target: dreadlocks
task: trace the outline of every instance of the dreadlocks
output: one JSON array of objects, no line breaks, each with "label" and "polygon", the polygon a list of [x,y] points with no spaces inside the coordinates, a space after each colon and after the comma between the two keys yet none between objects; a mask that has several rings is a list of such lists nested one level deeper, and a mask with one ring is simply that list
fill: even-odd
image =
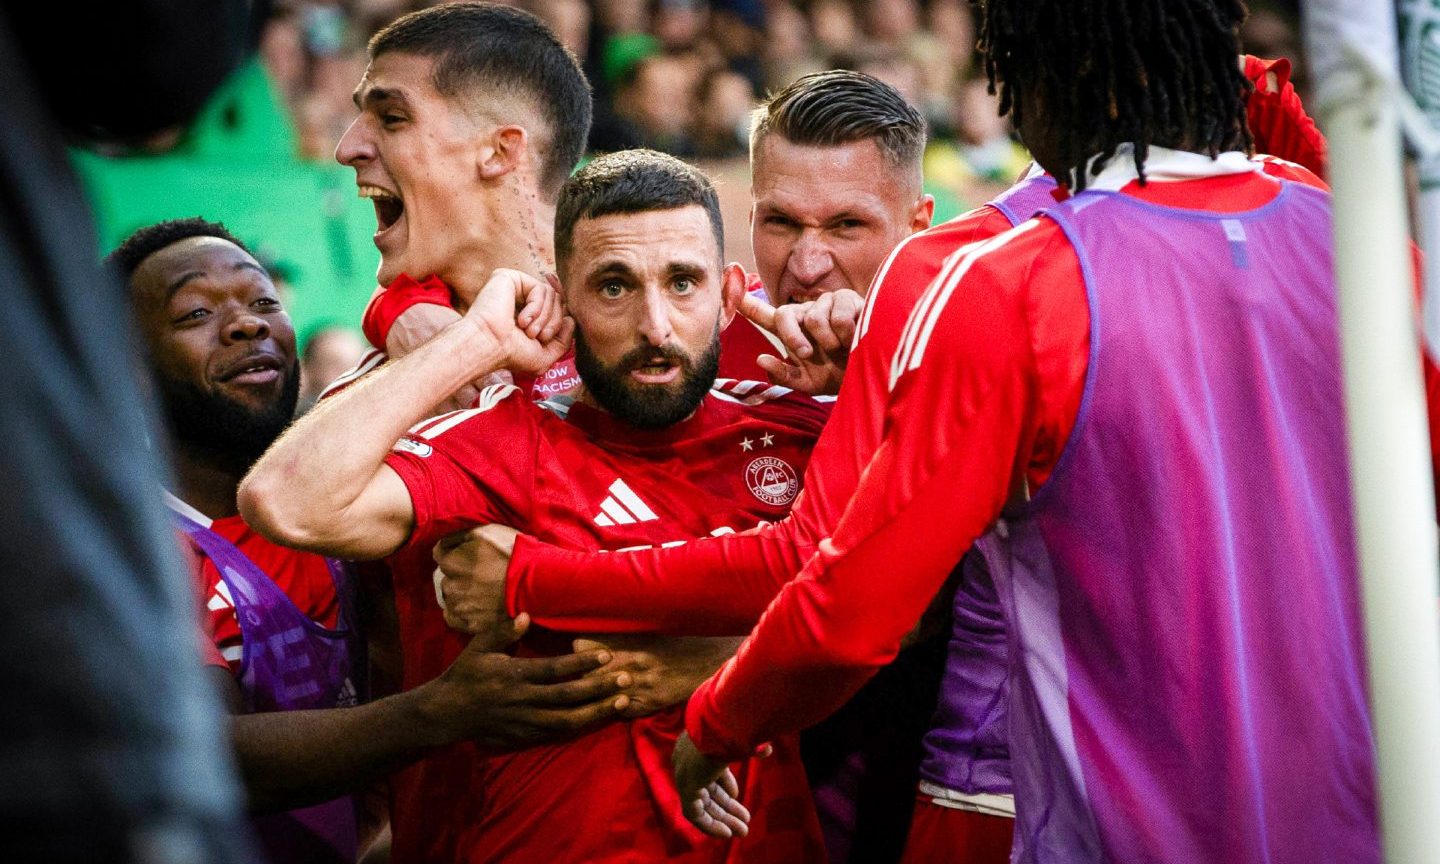
[{"label": "dreadlocks", "polygon": [[[1144,164],[1151,144],[1208,153],[1251,149],[1252,142],[1245,116],[1245,102],[1252,87],[1238,66],[1238,29],[1247,14],[1243,0],[982,0],[981,44],[991,92],[1000,94],[1000,113],[1009,113],[1018,128],[1022,118],[1021,92],[1038,96],[1051,128],[1059,130],[1054,140],[1061,182],[1079,191],[1102,168],[1122,143],[1131,143],[1141,182],[1145,181]],[[1099,153],[1092,167],[1085,163]]]}]

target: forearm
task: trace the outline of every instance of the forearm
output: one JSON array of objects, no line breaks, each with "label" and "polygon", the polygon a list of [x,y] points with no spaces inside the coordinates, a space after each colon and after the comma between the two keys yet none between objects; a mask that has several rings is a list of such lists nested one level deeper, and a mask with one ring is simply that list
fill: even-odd
[{"label": "forearm", "polygon": [[289,546],[334,554],[370,557],[386,554],[408,534],[408,526],[374,525],[368,515],[355,512],[356,502],[376,478],[391,447],[409,427],[427,415],[431,407],[465,383],[502,365],[495,341],[471,321],[462,319],[415,353],[389,364],[306,414],[269,449],[248,474],[239,490],[239,506],[247,522],[262,533]]},{"label": "forearm", "polygon": [[353,708],[244,714],[232,716],[232,738],[240,772],[253,812],[272,812],[314,804],[357,791],[421,756],[426,750],[449,742],[441,726],[426,712],[424,687]]},{"label": "forearm", "polygon": [[559,549],[524,536],[518,537],[507,579],[508,614],[528,613],[537,624],[551,629],[605,633],[654,633],[697,636],[741,635],[748,632],[782,586],[797,573],[814,548],[808,540],[798,537],[790,520],[752,532],[692,541],[678,546],[598,554]]}]

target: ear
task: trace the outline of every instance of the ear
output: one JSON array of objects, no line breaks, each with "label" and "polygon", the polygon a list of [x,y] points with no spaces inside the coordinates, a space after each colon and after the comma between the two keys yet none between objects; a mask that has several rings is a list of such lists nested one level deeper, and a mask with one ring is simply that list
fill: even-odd
[{"label": "ear", "polygon": [[498,127],[484,139],[477,155],[479,174],[482,179],[488,181],[498,179],[517,170],[525,162],[528,152],[528,131],[519,125],[506,125]]},{"label": "ear", "polygon": [[927,194],[922,194],[916,203],[912,211],[910,221],[910,234],[930,228],[933,219],[935,202],[933,195]]},{"label": "ear", "polygon": [[722,329],[731,322],[746,291],[747,279],[746,273],[740,264],[733,262],[725,266],[722,272],[722,303],[720,324]]}]

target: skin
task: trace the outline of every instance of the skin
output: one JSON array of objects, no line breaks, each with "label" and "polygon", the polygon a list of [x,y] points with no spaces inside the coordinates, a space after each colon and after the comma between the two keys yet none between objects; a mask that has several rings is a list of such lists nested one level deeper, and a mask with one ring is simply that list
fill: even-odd
[{"label": "skin", "polygon": [[[476,738],[499,748],[512,748],[572,733],[617,711],[615,695],[623,685],[612,672],[582,678],[614,660],[609,650],[594,650],[559,658],[519,659],[497,652],[525,632],[529,620],[522,618],[486,639],[475,639],[443,675],[408,692],[352,708],[243,715],[240,686],[228,669],[206,667],[232,714],[231,739],[253,810],[261,813],[323,801],[360,788],[423,754],[428,748]],[[235,245],[217,238],[199,237],[178,241],[144,259],[132,277],[134,304],[152,371],[159,377],[189,383],[260,414],[281,400],[286,378],[294,372],[295,334],[271,280],[255,259]],[[182,497],[214,519],[237,513],[237,489],[246,466],[231,464],[203,442],[176,441],[175,478]]]},{"label": "skin", "polygon": [[432,58],[392,51],[374,58],[353,95],[359,112],[336,146],[335,159],[355,170],[357,186],[380,188],[403,202],[403,212],[393,224],[379,227],[374,241],[382,256],[377,278],[382,287],[404,272],[419,279],[435,273],[453,288],[462,312],[495,268],[512,268],[538,276],[553,271],[553,199],[539,187],[541,151],[547,133],[536,112],[521,100],[485,93],[483,97],[447,96],[434,89]]},{"label": "skin", "polygon": [[871,139],[830,147],[796,145],[777,134],[769,134],[754,148],[751,217],[752,244],[759,272],[773,306],[814,300],[823,294],[844,288],[864,295],[874,274],[890,251],[909,234],[928,227],[933,213],[933,197],[921,193],[919,171],[898,170]]},{"label": "skin", "polygon": [[[744,290],[744,272],[736,265],[720,269],[720,253],[706,211],[696,204],[679,209],[615,215],[578,221],[573,232],[572,251],[564,271],[565,303],[598,360],[609,366],[636,348],[673,346],[694,358],[705,351],[717,331],[730,323]],[[672,391],[678,389],[679,367],[666,360],[664,369],[651,373],[631,372],[628,383],[632,388],[657,387]],[[594,403],[583,390],[580,399]]]}]

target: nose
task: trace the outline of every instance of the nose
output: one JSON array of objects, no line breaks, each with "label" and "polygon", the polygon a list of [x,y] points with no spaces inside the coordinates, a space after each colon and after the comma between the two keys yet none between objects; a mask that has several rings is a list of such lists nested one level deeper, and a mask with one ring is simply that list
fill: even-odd
[{"label": "nose", "polygon": [[830,251],[820,238],[809,231],[805,231],[793,246],[787,262],[787,269],[795,279],[805,286],[814,285],[828,275],[835,265]]},{"label": "nose", "polygon": [[271,331],[270,326],[264,319],[247,309],[234,315],[227,323],[223,331],[224,340],[228,343],[263,340],[269,337]]},{"label": "nose", "polygon": [[336,161],[347,166],[355,167],[359,164],[374,157],[373,143],[367,133],[363,122],[364,118],[363,114],[355,118],[337,143],[335,154]]},{"label": "nose", "polygon": [[639,334],[649,346],[659,347],[671,341],[673,334],[673,329],[670,316],[671,308],[662,291],[655,286],[646,289],[643,296],[642,317],[638,329]]}]

